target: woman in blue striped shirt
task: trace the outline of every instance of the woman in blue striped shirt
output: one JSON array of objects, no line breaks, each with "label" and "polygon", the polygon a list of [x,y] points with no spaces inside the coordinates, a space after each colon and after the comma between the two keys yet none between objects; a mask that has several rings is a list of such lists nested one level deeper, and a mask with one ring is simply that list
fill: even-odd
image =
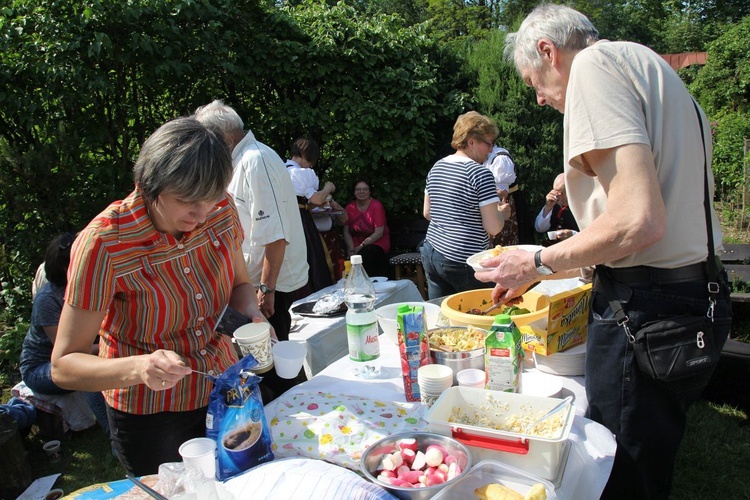
[{"label": "woman in blue striped shirt", "polygon": [[500,204],[492,173],[482,165],[492,150],[499,131],[492,119],[473,111],[458,116],[451,145],[457,152],[437,161],[428,174],[426,186],[423,212],[426,219],[430,221],[425,242],[421,248],[422,258],[428,284],[428,294],[431,299],[467,290],[488,287],[474,277],[474,271],[465,261],[471,255],[489,248],[490,238],[499,233],[510,213],[510,206],[506,203]]}]

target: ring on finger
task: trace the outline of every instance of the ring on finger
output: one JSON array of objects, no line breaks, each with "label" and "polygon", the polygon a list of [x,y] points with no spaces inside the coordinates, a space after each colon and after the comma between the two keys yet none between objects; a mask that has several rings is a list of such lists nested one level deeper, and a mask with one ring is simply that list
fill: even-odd
[{"label": "ring on finger", "polygon": [[166,385],[166,380],[162,379],[161,383],[162,387],[165,387]]}]

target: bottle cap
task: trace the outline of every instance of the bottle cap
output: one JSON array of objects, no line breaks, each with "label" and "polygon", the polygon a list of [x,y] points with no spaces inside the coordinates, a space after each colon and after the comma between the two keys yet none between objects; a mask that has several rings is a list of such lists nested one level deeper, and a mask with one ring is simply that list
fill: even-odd
[{"label": "bottle cap", "polygon": [[350,256],[350,260],[352,265],[357,264],[362,264],[362,256],[357,254]]},{"label": "bottle cap", "polygon": [[509,324],[512,322],[511,316],[506,314],[500,314],[496,316],[494,320],[494,324],[498,324],[502,325]]}]

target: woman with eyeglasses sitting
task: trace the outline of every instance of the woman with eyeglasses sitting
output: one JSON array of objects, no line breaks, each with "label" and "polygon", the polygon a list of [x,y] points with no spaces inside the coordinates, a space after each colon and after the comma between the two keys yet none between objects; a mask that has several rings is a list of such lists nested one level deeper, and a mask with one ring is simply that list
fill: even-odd
[{"label": "woman with eyeglasses sitting", "polygon": [[346,206],[347,220],[344,230],[344,238],[349,256],[356,254],[361,254],[365,270],[369,276],[386,276],[390,273],[387,255],[390,250],[390,234],[386,221],[386,214],[382,203],[372,197],[371,184],[361,179],[355,185],[354,195],[355,199]]}]

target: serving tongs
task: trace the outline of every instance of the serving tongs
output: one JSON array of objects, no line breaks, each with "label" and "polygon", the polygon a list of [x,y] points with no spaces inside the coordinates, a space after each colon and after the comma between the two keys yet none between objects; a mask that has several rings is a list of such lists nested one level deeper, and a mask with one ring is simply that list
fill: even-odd
[{"label": "serving tongs", "polygon": [[532,430],[540,423],[561,411],[566,408],[572,402],[573,398],[572,396],[567,396],[563,401],[553,408],[548,412],[544,415],[533,422],[527,425],[524,433],[529,435]]}]

